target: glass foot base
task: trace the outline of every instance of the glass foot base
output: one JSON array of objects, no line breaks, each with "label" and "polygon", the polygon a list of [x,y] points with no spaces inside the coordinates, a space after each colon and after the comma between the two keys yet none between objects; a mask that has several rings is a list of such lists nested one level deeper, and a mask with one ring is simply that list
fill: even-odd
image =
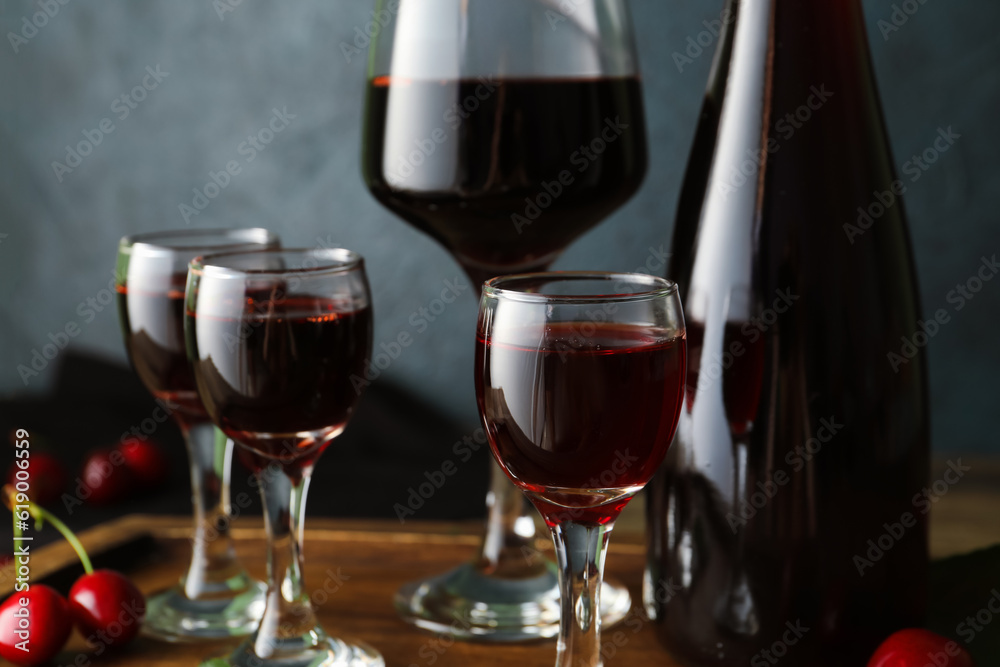
[{"label": "glass foot base", "polygon": [[296,641],[285,641],[267,658],[258,657],[255,652],[253,638],[246,639],[230,656],[210,659],[202,663],[200,667],[385,667],[385,663],[381,655],[373,648],[362,642],[348,643],[342,640],[323,636],[319,641],[301,642],[296,646]]},{"label": "glass foot base", "polygon": [[186,597],[180,585],[149,598],[142,632],[145,636],[168,642],[191,642],[215,640],[249,635],[257,630],[265,608],[266,584],[248,578],[245,583],[232,586],[245,591],[235,596],[222,596],[193,600]]},{"label": "glass foot base", "polygon": [[[541,575],[525,579],[503,579],[484,574],[472,563],[466,563],[441,576],[406,584],[396,593],[395,606],[402,619],[424,630],[451,635],[458,639],[491,642],[517,642],[556,637],[559,631],[560,597],[556,564],[546,561],[547,566]],[[631,607],[631,599],[626,587],[605,580],[601,590],[601,607],[602,623],[606,628],[624,619]]]}]

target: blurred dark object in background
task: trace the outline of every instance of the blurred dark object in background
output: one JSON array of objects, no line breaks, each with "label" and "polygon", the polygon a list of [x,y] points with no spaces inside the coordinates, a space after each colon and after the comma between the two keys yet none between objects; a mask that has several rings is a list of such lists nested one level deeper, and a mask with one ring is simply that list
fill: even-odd
[{"label": "blurred dark object in background", "polygon": [[[0,456],[4,477],[15,456],[7,436],[13,429],[27,429],[32,452],[50,452],[66,466],[70,480],[61,499],[47,507],[78,531],[127,513],[190,515],[190,487],[183,441],[178,428],[170,419],[159,424],[152,418],[158,407],[131,369],[94,357],[67,352],[62,358],[53,392],[42,398],[16,397],[0,400]],[[308,516],[399,518],[418,520],[453,520],[477,518],[483,516],[482,488],[487,476],[488,450],[483,444],[460,448],[461,457],[452,450],[455,443],[474,435],[416,398],[387,382],[371,384],[347,430],[334,442],[317,464],[308,507]],[[170,462],[166,483],[154,490],[139,488],[120,503],[98,506],[78,498],[77,488],[84,459],[94,449],[115,447],[133,427],[160,445]],[[257,518],[262,515],[257,491],[250,483],[251,473],[235,460],[232,469],[232,496],[235,515]],[[438,488],[425,485],[446,460],[453,460],[459,470]],[[37,536],[36,544],[50,542],[59,536],[48,528]],[[10,521],[1,521],[0,538],[10,532]]]}]

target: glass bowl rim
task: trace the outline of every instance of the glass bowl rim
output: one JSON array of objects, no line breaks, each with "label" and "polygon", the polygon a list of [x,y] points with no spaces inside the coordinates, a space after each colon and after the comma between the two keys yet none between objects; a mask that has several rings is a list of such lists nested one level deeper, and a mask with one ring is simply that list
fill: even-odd
[{"label": "glass bowl rim", "polygon": [[[669,279],[642,273],[580,271],[562,271],[515,274],[496,277],[485,282],[482,287],[482,298],[499,299],[532,303],[573,304],[582,304],[616,302],[633,302],[657,299],[673,296],[678,292],[678,285]],[[555,282],[564,282],[573,280],[602,280],[619,283],[631,281],[637,284],[646,283],[651,289],[639,291],[622,291],[590,295],[586,294],[576,295],[547,294],[543,292],[527,292],[502,286],[506,283],[538,281]]]},{"label": "glass bowl rim", "polygon": [[[260,247],[275,248],[280,242],[280,237],[266,228],[256,227],[247,228],[215,228],[164,230],[132,234],[122,237],[119,242],[119,253],[123,255],[156,256],[168,256],[186,252],[211,250],[213,254],[226,251],[237,251],[243,248],[251,249]],[[216,237],[223,240],[232,236],[231,242],[221,243],[216,246],[208,246],[197,242],[198,237],[205,238]],[[180,239],[191,240],[180,245],[168,245],[163,243],[171,239]],[[210,254],[204,251],[203,255]]]},{"label": "glass bowl rim", "polygon": [[[364,259],[359,253],[345,248],[275,248],[256,250],[232,251],[206,254],[195,258],[189,263],[189,273],[201,276],[240,278],[252,276],[319,275],[333,275],[347,273],[363,267]],[[262,268],[258,269],[237,268],[210,263],[228,257],[268,255],[287,254],[303,257],[314,256],[329,263],[308,267],[273,269]]]}]

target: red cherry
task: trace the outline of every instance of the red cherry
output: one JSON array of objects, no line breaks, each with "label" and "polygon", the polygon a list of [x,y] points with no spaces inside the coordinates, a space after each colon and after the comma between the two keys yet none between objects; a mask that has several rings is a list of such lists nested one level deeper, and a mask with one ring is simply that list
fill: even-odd
[{"label": "red cherry", "polygon": [[160,447],[150,440],[144,441],[137,439],[130,439],[118,446],[118,450],[124,456],[125,465],[132,474],[137,482],[145,488],[152,488],[162,485],[166,480],[169,469],[169,462]]},{"label": "red cherry", "polygon": [[905,629],[895,633],[885,640],[868,662],[868,667],[924,667],[929,664],[941,667],[974,667],[974,663],[968,652],[957,642],[923,629]]},{"label": "red cherry", "polygon": [[[32,667],[46,663],[63,648],[72,630],[70,608],[68,602],[53,589],[41,584],[33,584],[26,592],[12,594],[0,607],[0,656],[17,665]],[[16,634],[26,622],[27,637]],[[27,640],[28,652],[16,647]],[[27,609],[27,618],[21,615]]]},{"label": "red cherry", "polygon": [[97,570],[79,578],[70,591],[69,600],[73,619],[81,633],[92,643],[112,647],[127,644],[138,634],[145,615],[146,605],[144,596],[129,579],[120,573],[110,570]]},{"label": "red cherry", "polygon": [[81,475],[83,486],[89,493],[86,499],[97,505],[109,504],[124,498],[132,489],[132,481],[124,468],[125,458],[124,454],[117,450],[98,450],[90,454],[85,460]]},{"label": "red cherry", "polygon": [[[58,500],[68,484],[69,476],[64,466],[60,460],[52,455],[40,452],[32,452],[26,460],[28,466],[26,470],[30,486],[29,495],[32,501],[42,504],[49,504]],[[15,463],[10,466],[7,475],[7,483],[14,485],[18,483],[17,474],[21,468]]]}]

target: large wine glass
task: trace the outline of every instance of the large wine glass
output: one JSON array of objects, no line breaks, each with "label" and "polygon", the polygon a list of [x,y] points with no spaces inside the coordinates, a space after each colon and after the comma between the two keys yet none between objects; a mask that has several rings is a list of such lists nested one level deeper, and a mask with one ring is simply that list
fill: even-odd
[{"label": "large wine glass", "polygon": [[167,641],[207,640],[249,634],[257,627],[264,607],[264,584],[250,578],[236,558],[229,532],[229,485],[233,443],[213,426],[196,392],[193,372],[186,356],[183,330],[184,292],[188,263],[197,255],[215,251],[271,248],[279,246],[278,237],[263,229],[157,231],[125,237],[119,243],[116,276],[117,303],[120,322],[129,358],[141,381],[180,427],[189,452],[194,520],[191,561],[184,576],[176,586],[149,599],[143,633]]},{"label": "large wine glass", "polygon": [[[456,0],[400,1],[396,16],[374,35],[371,48],[364,131],[363,174],[374,198],[412,225],[436,239],[456,258],[476,286],[492,276],[546,269],[571,242],[624,204],[637,191],[647,168],[646,135],[638,63],[626,0],[578,0],[565,4],[547,0],[506,0],[499,2]],[[494,465],[487,499],[488,519],[478,557],[448,573],[408,585],[399,591],[395,605],[403,618],[423,628],[465,638],[508,641],[554,636],[559,628],[557,567],[537,551],[531,508]],[[607,587],[605,621],[621,620],[630,608],[627,589]],[[392,3],[379,2],[378,16],[391,16]]]},{"label": "large wine glass", "polygon": [[261,490],[268,543],[268,587],[266,608],[258,631],[226,658],[214,659],[207,664],[261,667],[383,666],[382,656],[368,646],[331,638],[318,624],[303,578],[303,534],[306,497],[313,467],[327,446],[344,430],[360,397],[350,379],[362,374],[371,349],[372,320],[369,288],[361,256],[342,248],[218,254],[202,257],[191,262],[186,293],[185,335],[199,393],[213,422],[239,444],[241,459],[254,469]]},{"label": "large wine glass", "polygon": [[477,333],[475,381],[478,405],[493,455],[504,471],[538,509],[552,533],[559,565],[562,597],[557,667],[598,667],[601,663],[599,606],[605,553],[611,531],[620,512],[657,470],[671,442],[683,402],[686,353],[685,327],[676,286],[665,279],[633,274],[557,273],[520,275],[489,280],[483,289]]}]

